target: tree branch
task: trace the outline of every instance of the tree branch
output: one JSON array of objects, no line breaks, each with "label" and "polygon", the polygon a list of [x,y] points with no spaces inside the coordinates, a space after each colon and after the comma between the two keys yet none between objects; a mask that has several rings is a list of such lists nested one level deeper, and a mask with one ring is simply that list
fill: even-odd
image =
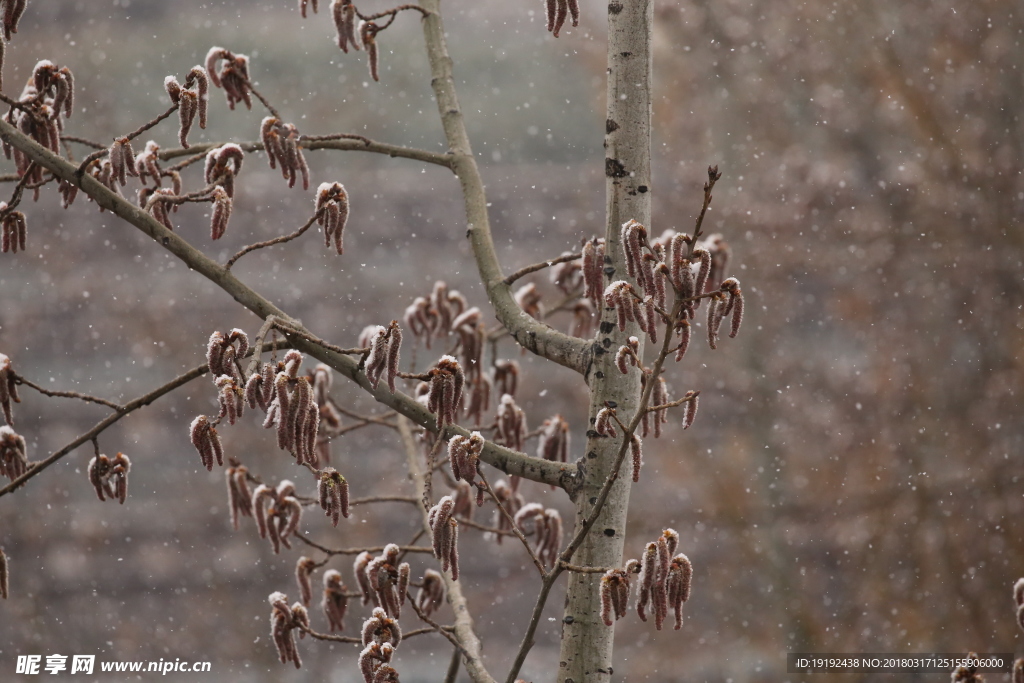
[{"label": "tree branch", "polygon": [[[447,599],[455,615],[454,633],[465,659],[467,672],[475,683],[497,683],[481,662],[481,643],[474,630],[473,623],[460,583],[451,579],[450,573],[442,573],[446,586]],[[399,418],[399,428],[407,458],[409,473],[416,485],[417,489],[421,489],[425,480],[425,475],[420,464],[420,454],[408,424],[405,419]],[[421,506],[420,510],[424,530],[429,533],[430,528],[427,509]]]},{"label": "tree branch", "polygon": [[[452,169],[452,155],[367,140],[361,137],[357,139],[331,139],[303,138],[301,144],[303,149],[314,150],[360,151],[385,155],[394,158],[407,158]],[[185,156],[197,156],[196,160],[202,159],[206,152],[225,143],[192,144],[189,148],[179,148],[164,150],[158,154],[162,161]],[[239,145],[245,152],[262,151],[264,145],[260,142],[240,142]]]},{"label": "tree branch", "polygon": [[468,227],[468,235],[481,279],[497,318],[519,344],[533,353],[584,374],[590,366],[591,343],[570,336],[541,323],[525,313],[515,301],[499,264],[490,229],[485,191],[473,154],[458,101],[440,13],[440,0],[424,0],[423,6],[429,13],[423,20],[423,28],[432,77],[431,81],[444,131],[452,156],[451,167],[461,182]]}]

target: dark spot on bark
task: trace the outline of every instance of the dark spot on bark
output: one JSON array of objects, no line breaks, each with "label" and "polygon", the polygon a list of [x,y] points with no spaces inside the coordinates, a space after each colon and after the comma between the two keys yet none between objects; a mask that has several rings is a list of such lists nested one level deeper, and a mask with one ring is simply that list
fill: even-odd
[{"label": "dark spot on bark", "polygon": [[574,623],[574,617],[570,615],[566,615],[568,616],[564,617],[563,622],[567,624],[570,624]]},{"label": "dark spot on bark", "polygon": [[611,14],[616,15],[620,13],[623,9],[623,5],[617,2],[611,2],[608,7],[608,12]]},{"label": "dark spot on bark", "polygon": [[466,234],[466,238],[468,239],[470,238],[472,233],[472,229],[467,229]]},{"label": "dark spot on bark", "polygon": [[605,338],[602,342],[602,344],[606,349],[609,348],[612,344],[612,340],[609,338]]},{"label": "dark spot on bark", "polygon": [[589,451],[586,456],[590,459],[596,459],[597,455],[595,451]]},{"label": "dark spot on bark", "polygon": [[609,321],[601,322],[600,329],[601,333],[605,334],[609,334],[613,331],[615,327],[615,323]]},{"label": "dark spot on bark", "polygon": [[610,408],[617,408],[617,402],[612,400],[607,400],[609,401],[605,401],[605,405]]},{"label": "dark spot on bark", "polygon": [[604,275],[610,278],[614,277],[615,272],[615,268],[610,266],[606,266],[603,270]]},{"label": "dark spot on bark", "polygon": [[638,193],[634,190],[631,190],[626,193],[630,196],[636,196],[637,194]]},{"label": "dark spot on bark", "polygon": [[605,353],[607,351],[598,344],[595,344],[593,348],[594,348],[594,353],[599,356]]},{"label": "dark spot on bark", "polygon": [[618,123],[612,119],[606,119],[606,133],[610,134],[615,131],[620,127]]},{"label": "dark spot on bark", "polygon": [[165,246],[169,245],[169,238],[165,236],[161,240],[162,244]]},{"label": "dark spot on bark", "polygon": [[645,185],[642,185],[637,188],[638,193],[644,193],[648,192],[649,188]]},{"label": "dark spot on bark", "polygon": [[623,165],[618,159],[606,158],[605,162],[606,166],[605,170],[606,176],[614,178],[622,178],[628,176],[628,173]]},{"label": "dark spot on bark", "polygon": [[611,528],[606,528],[603,532],[605,536],[610,537],[616,536],[615,535],[615,530]]},{"label": "dark spot on bark", "polygon": [[596,438],[600,436],[600,434],[596,431],[592,429],[588,429],[585,435],[589,438]]},{"label": "dark spot on bark", "polygon": [[602,379],[606,376],[605,375],[603,372],[599,371],[595,373],[595,374],[598,379]]},{"label": "dark spot on bark", "polygon": [[589,499],[590,504],[595,505],[597,502],[598,498],[595,496]]},{"label": "dark spot on bark", "polygon": [[621,57],[626,58],[628,58],[632,56],[632,53],[627,51],[625,52],[620,53]]}]

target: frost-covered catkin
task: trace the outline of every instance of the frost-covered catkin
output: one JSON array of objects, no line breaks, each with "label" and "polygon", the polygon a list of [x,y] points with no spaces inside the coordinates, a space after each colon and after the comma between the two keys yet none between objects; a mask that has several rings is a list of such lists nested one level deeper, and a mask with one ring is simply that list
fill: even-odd
[{"label": "frost-covered catkin", "polygon": [[5,425],[0,428],[0,476],[4,476],[12,481],[20,477],[27,471],[28,465],[25,439],[10,427]]},{"label": "frost-covered catkin", "polygon": [[316,200],[317,223],[324,228],[325,246],[330,246],[333,239],[337,255],[343,255],[343,235],[350,211],[350,204],[348,195],[343,185],[339,183],[325,183],[319,185]]},{"label": "frost-covered catkin", "polygon": [[207,470],[212,470],[215,459],[219,466],[223,466],[223,448],[217,431],[206,415],[199,415],[192,423],[190,427],[191,442],[198,452],[202,462]]},{"label": "frost-covered catkin", "polygon": [[440,359],[435,367],[428,373],[430,377],[430,390],[427,408],[436,414],[436,425],[439,429],[447,425],[456,422],[458,409],[461,404],[465,380],[465,376],[459,363],[453,356],[445,355]]},{"label": "frost-covered catkin", "polygon": [[632,462],[632,482],[639,482],[640,472],[643,464],[642,447],[642,442],[639,436],[632,434],[630,444],[630,450]]},{"label": "frost-covered catkin", "polygon": [[689,428],[693,424],[698,408],[699,391],[688,391],[684,398],[689,398],[686,404],[683,425],[684,430]]},{"label": "frost-covered catkin", "polygon": [[248,487],[248,469],[242,465],[235,467],[230,467],[225,471],[226,483],[228,489],[229,507],[232,525],[236,531],[239,527],[239,521],[241,517],[252,517],[253,513],[252,504],[252,494]]},{"label": "frost-covered catkin", "polygon": [[568,423],[559,413],[551,418],[545,420],[541,427],[541,432],[538,447],[537,456],[546,460],[558,462],[566,462],[570,448],[570,429]]},{"label": "frost-covered catkin", "polygon": [[451,496],[445,496],[429,511],[428,518],[432,533],[434,554],[442,563],[442,571],[451,570],[453,580],[457,580],[459,575],[458,550],[458,522],[453,518],[454,502]]},{"label": "frost-covered catkin", "polygon": [[427,569],[424,574],[423,580],[419,591],[416,597],[416,607],[427,616],[429,616],[439,609],[444,602],[446,591],[443,575],[432,569]]},{"label": "frost-covered catkin", "polygon": [[675,617],[675,630],[681,629],[683,621],[683,604],[689,600],[691,587],[692,571],[692,564],[685,554],[678,554],[672,559],[667,578],[667,597],[669,605],[674,611]]},{"label": "frost-covered catkin", "polygon": [[626,615],[630,586],[629,581],[630,573],[624,569],[611,569],[603,575],[601,583],[602,618],[606,626],[612,626],[615,621]]},{"label": "frost-covered catkin", "polygon": [[127,477],[131,466],[130,460],[123,453],[119,453],[113,459],[99,453],[90,462],[87,469],[89,481],[93,485],[99,499],[103,501],[109,498],[123,504],[126,498],[128,481]]},{"label": "frost-covered catkin", "polygon": [[376,37],[380,29],[373,21],[362,21],[359,26],[359,35],[363,46],[367,52],[369,71],[372,78],[375,82],[379,80],[379,49],[376,41]]},{"label": "frost-covered catkin", "polygon": [[332,519],[333,526],[337,526],[340,517],[348,518],[350,514],[349,505],[349,486],[347,481],[338,471],[331,467],[327,467],[321,473],[318,480],[318,491],[319,503],[326,515]]},{"label": "frost-covered catkin", "polygon": [[613,418],[616,414],[616,409],[605,407],[599,411],[595,419],[595,431],[600,435],[613,437],[617,435],[614,424]]},{"label": "frost-covered catkin", "polygon": [[328,622],[330,632],[344,631],[344,620],[348,605],[348,599],[340,572],[332,569],[324,573],[323,580],[324,589],[321,607]]},{"label": "frost-covered catkin", "polygon": [[295,571],[296,581],[300,591],[300,597],[302,604],[308,607],[312,598],[312,590],[310,578],[311,574],[317,567],[316,561],[306,556],[301,556],[297,562]]}]

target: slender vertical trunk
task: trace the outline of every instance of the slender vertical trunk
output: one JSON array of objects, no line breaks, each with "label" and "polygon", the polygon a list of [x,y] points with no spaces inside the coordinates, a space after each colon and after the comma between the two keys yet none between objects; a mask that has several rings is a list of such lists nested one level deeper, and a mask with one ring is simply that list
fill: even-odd
[{"label": "slender vertical trunk", "polygon": [[[608,72],[606,138],[606,231],[605,264],[606,282],[627,278],[619,236],[621,224],[632,218],[650,228],[651,74],[652,69],[651,36],[653,5],[649,0],[612,0],[608,7]],[[570,576],[562,629],[559,683],[608,682],[612,675],[613,628],[605,626],[601,618],[600,575],[574,573]],[[595,346],[593,363],[587,378],[591,390],[590,421],[607,402],[614,402],[621,420],[628,423],[636,411],[640,396],[640,372],[621,374],[614,365],[614,353],[632,334],[644,340],[636,325],[630,325],[625,332],[618,331],[615,312],[604,309]],[[590,535],[578,552],[573,562],[588,566],[621,566],[630,486],[629,472],[623,472],[612,488],[610,496]],[[588,434],[584,480],[575,500],[577,530],[585,519],[610,472],[622,438],[598,438],[592,430]],[[622,468],[629,469],[628,459]]]}]

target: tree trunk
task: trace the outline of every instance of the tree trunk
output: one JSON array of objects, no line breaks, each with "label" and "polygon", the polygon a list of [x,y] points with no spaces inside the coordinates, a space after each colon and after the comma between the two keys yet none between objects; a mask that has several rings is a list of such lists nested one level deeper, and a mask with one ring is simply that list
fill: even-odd
[{"label": "tree trunk", "polygon": [[[619,236],[622,223],[632,218],[650,228],[651,75],[652,69],[651,36],[653,4],[647,0],[624,2],[613,0],[608,7],[608,72],[606,138],[606,226],[605,267],[606,283],[627,277]],[[569,579],[561,643],[559,683],[608,682],[612,675],[613,628],[605,626],[601,618],[600,575],[572,573]],[[631,323],[624,333],[618,330],[615,311],[604,309],[588,378],[591,393],[590,418],[592,426],[598,410],[613,401],[621,421],[628,422],[636,412],[640,396],[640,372],[620,373],[614,363],[615,352],[632,335],[645,340],[637,325]],[[630,485],[628,458],[599,518],[574,559],[574,563],[587,566],[621,567]],[[582,524],[609,474],[622,441],[621,429],[618,438],[598,437],[592,429],[588,432],[583,483],[576,495],[576,529]]]}]

